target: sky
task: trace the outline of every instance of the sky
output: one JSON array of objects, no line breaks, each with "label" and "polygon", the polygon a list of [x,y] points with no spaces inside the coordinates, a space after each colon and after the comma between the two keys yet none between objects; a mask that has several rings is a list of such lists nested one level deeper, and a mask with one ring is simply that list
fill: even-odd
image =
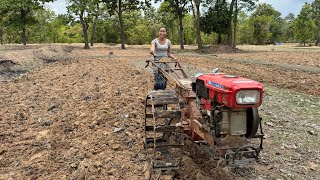
[{"label": "sky", "polygon": [[[283,15],[281,16],[284,17],[290,13],[291,12],[296,15],[298,15],[301,9],[305,2],[311,3],[315,0],[259,0],[260,3],[266,3],[270,4]],[[51,9],[58,14],[62,14],[67,13],[66,4],[67,6],[66,0],[56,0],[55,2],[51,3],[47,3],[47,7]]]}]

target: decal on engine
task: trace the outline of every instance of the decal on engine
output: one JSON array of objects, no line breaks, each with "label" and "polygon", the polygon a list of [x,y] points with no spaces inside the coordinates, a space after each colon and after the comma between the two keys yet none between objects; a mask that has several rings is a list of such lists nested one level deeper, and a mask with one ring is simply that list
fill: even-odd
[{"label": "decal on engine", "polygon": [[208,84],[209,84],[215,87],[222,89],[224,87],[221,85],[216,83],[209,80],[208,79]]}]

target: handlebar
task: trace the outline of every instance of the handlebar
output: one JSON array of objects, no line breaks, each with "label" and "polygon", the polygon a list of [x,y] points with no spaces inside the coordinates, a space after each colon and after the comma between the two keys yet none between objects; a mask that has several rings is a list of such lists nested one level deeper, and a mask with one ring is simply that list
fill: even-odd
[{"label": "handlebar", "polygon": [[146,69],[149,65],[151,61],[152,64],[159,63],[175,63],[175,67],[177,67],[178,63],[178,61],[173,59],[170,61],[164,61],[164,62],[152,60],[146,60],[146,64],[147,63],[145,67]]}]

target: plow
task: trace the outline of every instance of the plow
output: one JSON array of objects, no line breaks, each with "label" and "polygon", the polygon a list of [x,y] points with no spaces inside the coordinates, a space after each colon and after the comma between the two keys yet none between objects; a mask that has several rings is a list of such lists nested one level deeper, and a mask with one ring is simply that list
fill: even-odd
[{"label": "plow", "polygon": [[181,160],[185,147],[184,142],[186,138],[194,142],[202,142],[207,144],[217,155],[221,159],[225,161],[227,165],[235,167],[244,165],[259,160],[259,154],[262,149],[264,135],[262,130],[261,119],[258,113],[258,108],[262,103],[262,98],[264,90],[261,83],[248,79],[236,76],[219,73],[218,69],[214,69],[212,73],[205,74],[199,73],[191,80],[179,62],[168,58],[164,58],[159,61],[148,60],[146,65],[158,70],[159,74],[165,79],[169,86],[160,90],[150,91],[147,95],[145,99],[144,134],[144,147],[151,159],[150,166],[153,171],[161,171],[175,169],[179,169]]}]

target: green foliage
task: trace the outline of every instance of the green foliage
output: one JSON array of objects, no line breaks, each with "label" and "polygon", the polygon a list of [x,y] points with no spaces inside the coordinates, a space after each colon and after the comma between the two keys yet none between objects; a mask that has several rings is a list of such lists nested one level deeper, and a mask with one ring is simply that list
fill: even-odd
[{"label": "green foliage", "polygon": [[95,7],[95,5],[92,0],[68,0],[69,5],[67,7],[69,14],[74,14],[76,17],[83,16],[83,15],[84,12],[88,13],[86,17],[89,17],[89,13],[90,15],[94,12],[92,11]]},{"label": "green foliage", "polygon": [[118,15],[120,28],[120,29],[121,49],[125,49],[125,30],[123,18],[123,12],[130,11],[139,10],[145,7],[145,5],[149,6],[149,0],[142,1],[136,0],[101,0],[106,3],[105,4],[108,10],[109,14],[113,15],[116,14]]},{"label": "green foliage", "polygon": [[266,3],[261,3],[263,4],[259,4],[259,5],[255,11],[252,15],[255,16],[271,16],[275,19],[279,18],[281,15],[281,13],[275,10],[271,5]]},{"label": "green foliage", "polygon": [[68,0],[69,2],[69,6],[67,6],[68,12],[70,15],[74,15],[78,17],[79,17],[81,25],[82,25],[82,30],[84,41],[84,47],[85,49],[89,49],[89,40],[88,35],[89,23],[92,22],[93,22],[93,18],[98,16],[97,8],[99,7],[98,5],[100,2],[100,0]]},{"label": "green foliage", "polygon": [[312,10],[312,14],[311,16],[315,23],[316,27],[315,33],[316,45],[320,45],[320,0],[316,0],[311,4]]},{"label": "green foliage", "polygon": [[119,9],[121,11],[132,10],[136,10],[140,8],[139,4],[140,5],[141,5],[139,0],[102,0],[102,2],[104,2],[108,8],[109,15],[110,14],[111,14],[119,13]]},{"label": "green foliage", "polygon": [[293,22],[295,18],[294,14],[293,13],[289,13],[282,21],[283,21],[282,24],[282,29],[283,35],[282,33],[281,40],[284,42],[294,42],[294,37],[293,26]]},{"label": "green foliage", "polygon": [[[188,11],[188,7],[187,6],[190,2],[190,0],[164,0],[165,3],[167,3],[167,9],[166,9],[162,11],[167,11],[171,13],[176,17],[178,18],[179,30],[179,39],[180,49],[184,49],[184,43],[185,45],[184,38],[185,37],[183,23],[183,18]],[[157,2],[160,0],[154,0]]]},{"label": "green foliage", "polygon": [[227,34],[228,32],[228,24],[230,20],[229,17],[229,11],[228,9],[226,0],[217,0],[214,5],[213,7],[209,7],[208,10],[201,19],[201,30],[206,33],[209,34],[213,32],[220,34]]},{"label": "green foliage", "polygon": [[259,44],[272,43],[278,41],[280,41],[280,37],[282,36],[282,24],[281,13],[277,11],[269,4],[263,3],[264,4],[259,4],[259,5],[251,17],[252,18],[251,20],[253,28],[253,35],[255,39],[255,43],[261,45]]},{"label": "green foliage", "polygon": [[159,20],[161,25],[157,28],[155,36],[152,38],[156,38],[158,35],[159,30],[160,26],[165,26],[167,30],[167,37],[169,37],[172,42],[172,43],[177,44],[179,43],[178,26],[177,27],[178,22],[176,16],[169,11],[167,10],[170,8],[170,4],[168,2],[165,2],[161,3],[159,8],[158,10]]},{"label": "green foliage", "polygon": [[317,27],[315,22],[312,18],[312,7],[310,4],[306,3],[305,4],[304,6],[303,6],[301,11],[296,20],[293,22],[294,32],[296,38],[299,42],[304,44],[304,46],[306,42],[311,42],[313,39],[316,31],[316,27]]},{"label": "green foliage", "polygon": [[133,12],[124,14],[124,23],[126,26],[125,30],[126,29],[125,33],[127,38],[128,38],[127,43],[130,44],[144,44],[150,42],[151,42],[150,33],[150,32],[147,27],[146,23],[144,23],[144,19],[142,18],[141,13],[140,11],[135,11]]},{"label": "green foliage", "polygon": [[26,43],[26,34],[28,26],[31,26],[37,23],[35,16],[35,11],[43,9],[43,3],[48,2],[52,2],[55,0],[1,0],[0,7],[0,14],[6,15],[5,16],[5,18],[1,20],[3,22],[0,22],[3,26],[8,25],[6,26],[10,25],[11,30],[14,26],[16,31],[21,29],[23,33],[23,37],[22,39],[24,46]]},{"label": "green foliage", "polygon": [[239,7],[239,11],[241,10],[245,10],[250,11],[254,10],[255,7],[256,9],[256,3],[260,2],[258,1],[260,0],[238,0],[240,1],[239,4],[240,4]]},{"label": "green foliage", "polygon": [[218,38],[217,37],[216,33],[207,34],[202,32],[201,31],[201,36],[203,45],[212,45],[214,41]]},{"label": "green foliage", "polygon": [[195,21],[194,23],[194,17],[190,14],[186,14],[184,18],[183,17],[184,27],[184,36],[185,44],[196,44],[196,37],[194,29],[195,26],[194,25]]},{"label": "green foliage", "polygon": [[[184,16],[188,11],[188,7],[187,5],[189,4],[190,0],[163,0],[164,3],[165,3],[163,7],[161,8],[160,6],[161,11],[166,11],[171,13],[177,17],[182,16]],[[155,0],[155,2],[157,2],[162,1],[162,0]],[[165,7],[166,7],[166,9],[162,9]]]},{"label": "green foliage", "polygon": [[[102,43],[121,43],[121,29],[123,29],[123,33],[127,44],[150,44],[150,41],[158,36],[159,27],[164,26],[167,28],[167,37],[175,44],[179,44],[183,39],[183,44],[195,44],[196,40],[194,18],[188,11],[190,1],[163,0],[159,8],[152,7],[149,0],[141,1],[135,1],[121,0],[121,12],[123,28],[121,28],[120,17],[118,4],[120,0],[70,0],[69,14],[65,15],[55,15],[52,11],[44,9],[42,2],[48,2],[53,0],[0,0],[0,41],[6,43],[20,43],[24,39],[21,35],[24,31],[29,43],[63,43],[84,42],[83,33],[83,27],[79,17],[81,13],[83,16],[83,21],[88,32],[92,32],[94,19],[97,14],[98,14],[95,42]],[[203,44],[212,44],[219,36],[226,41],[230,23],[237,13],[237,43],[246,44],[263,44],[277,42],[295,42],[308,43],[316,41],[320,43],[320,0],[315,0],[310,4],[305,4],[297,18],[292,14],[287,15],[284,19],[279,16],[282,15],[270,5],[266,4],[260,4],[251,15],[242,11],[243,9],[250,10],[254,8],[256,0],[238,0],[238,6],[239,14],[233,7],[232,14],[230,10],[230,1],[224,0],[209,0],[201,2],[205,11],[202,16],[202,20],[201,35]],[[96,5],[99,4],[99,12]],[[178,18],[180,13],[182,19]],[[180,21],[183,23],[180,28]]]},{"label": "green foliage", "polygon": [[253,35],[254,31],[250,17],[245,13],[244,12],[240,12],[239,14],[238,23],[238,32],[237,30],[238,43],[243,44],[254,44],[254,40]]},{"label": "green foliage", "polygon": [[255,43],[259,45],[265,44],[269,40],[272,35],[272,34],[270,31],[270,27],[273,20],[271,16],[262,15],[260,16],[252,17],[253,31],[253,36],[255,39]]},{"label": "green foliage", "polygon": [[[147,28],[149,32],[150,37],[148,37],[150,40],[155,38],[156,36],[157,38],[158,32],[160,27],[164,25],[163,24],[160,19],[165,17],[165,15],[160,15],[160,12],[155,9],[154,7],[150,6],[149,6],[143,9],[144,13],[144,17],[143,17],[145,24],[146,22]],[[169,21],[167,18],[165,22],[170,22],[171,18]],[[148,41],[148,45],[150,42],[151,41]],[[161,9],[161,6],[160,7]]]}]

